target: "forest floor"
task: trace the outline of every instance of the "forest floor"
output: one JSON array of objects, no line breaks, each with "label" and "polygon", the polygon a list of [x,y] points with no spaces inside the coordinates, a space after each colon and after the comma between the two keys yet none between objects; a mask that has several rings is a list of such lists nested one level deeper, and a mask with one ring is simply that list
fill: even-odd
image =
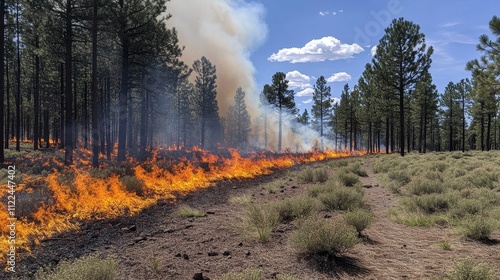
[{"label": "forest floor", "polygon": [[[229,202],[229,198],[249,196],[255,204],[289,198],[305,193],[315,183],[300,183],[296,174],[306,168],[327,168],[330,176],[334,176],[336,171],[325,162],[299,166],[267,176],[249,180],[230,182],[222,182],[217,186],[191,194],[173,203],[166,201],[142,211],[139,215],[104,221],[90,222],[77,231],[63,234],[45,241],[20,263],[16,277],[28,280],[39,267],[57,263],[62,259],[73,259],[86,255],[96,253],[104,257],[111,256],[119,261],[117,279],[193,279],[194,274],[201,273],[210,279],[216,279],[225,273],[239,271],[249,268],[262,270],[266,279],[275,279],[277,275],[290,275],[297,279],[428,279],[447,273],[458,260],[470,257],[476,261],[488,263],[493,267],[500,267],[500,230],[495,230],[490,237],[490,242],[478,242],[459,236],[451,226],[410,227],[393,221],[389,210],[398,204],[398,198],[384,186],[378,176],[374,174],[370,156],[362,159],[362,166],[369,176],[360,178],[363,185],[365,202],[375,217],[372,226],[363,231],[363,240],[347,253],[334,259],[334,264],[320,269],[307,259],[301,258],[291,246],[289,241],[296,222],[280,224],[273,232],[268,243],[262,243],[242,236],[236,227],[246,206]],[[203,217],[186,218],[174,215],[178,205],[189,205],[208,214]],[[283,183],[280,188],[270,190],[266,187],[276,181]],[[446,240],[451,246],[451,250],[443,250],[438,244]],[[9,279],[6,274],[1,279]]]}]

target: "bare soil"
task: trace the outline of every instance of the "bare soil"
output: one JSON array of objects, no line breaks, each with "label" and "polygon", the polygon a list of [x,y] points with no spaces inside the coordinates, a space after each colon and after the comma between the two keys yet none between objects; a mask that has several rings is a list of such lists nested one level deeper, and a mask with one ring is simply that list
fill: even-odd
[{"label": "bare soil", "polygon": [[[299,279],[427,279],[441,275],[452,268],[454,262],[462,258],[471,257],[480,262],[485,262],[494,267],[500,267],[500,231],[493,232],[491,241],[486,244],[458,236],[453,228],[436,226],[422,228],[405,226],[392,221],[388,210],[397,203],[397,198],[380,184],[367,162],[364,166],[369,176],[361,179],[365,187],[365,199],[375,216],[374,224],[364,232],[363,241],[347,254],[331,261],[329,265],[319,267],[313,261],[299,257],[289,245],[289,237],[293,230],[293,224],[285,224],[278,227],[267,244],[244,238],[234,227],[245,207],[229,203],[228,198],[250,194],[255,202],[284,199],[305,192],[312,184],[300,184],[290,172],[303,168],[298,167],[272,175],[245,181],[223,182],[216,186],[180,199],[175,203],[166,201],[148,209],[136,216],[84,224],[79,231],[67,233],[45,241],[20,263],[16,276],[22,279],[30,279],[32,274],[41,266],[56,264],[63,258],[71,259],[95,252],[105,256],[113,256],[119,260],[119,279],[192,279],[197,272],[210,279],[216,279],[224,273],[251,268],[264,270],[265,279],[274,279],[277,274],[292,275]],[[206,217],[194,218],[176,217],[173,213],[181,203],[206,211]],[[258,186],[273,180],[284,180],[285,186],[272,193]],[[444,250],[437,245],[442,241],[449,241],[452,250]],[[1,275],[3,279],[9,279],[9,275]]]}]

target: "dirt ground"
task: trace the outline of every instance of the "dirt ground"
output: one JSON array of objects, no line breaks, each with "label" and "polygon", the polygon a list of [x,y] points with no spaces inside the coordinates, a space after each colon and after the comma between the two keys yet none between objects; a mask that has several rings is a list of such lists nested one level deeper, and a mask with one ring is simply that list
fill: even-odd
[{"label": "dirt ground", "polygon": [[[232,271],[240,271],[246,268],[256,268],[264,271],[266,279],[272,279],[279,274],[292,275],[299,279],[429,279],[450,270],[455,261],[468,257],[500,268],[500,240],[500,234],[498,230],[491,235],[492,242],[485,244],[458,236],[453,228],[439,226],[420,228],[409,227],[394,222],[390,219],[389,210],[397,201],[393,194],[379,184],[368,163],[364,164],[369,176],[361,179],[365,187],[365,199],[375,216],[373,225],[364,231],[364,240],[342,258],[337,258],[332,266],[319,268],[308,260],[299,258],[289,244],[289,237],[293,228],[292,224],[281,225],[273,234],[269,242],[264,244],[242,237],[234,227],[244,207],[227,201],[230,197],[248,194],[257,202],[282,199],[294,196],[306,191],[310,184],[300,184],[288,173],[306,166],[278,172],[273,175],[241,182],[227,182],[181,199],[175,204],[165,202],[146,210],[134,217],[90,223],[82,226],[81,230],[65,234],[43,242],[31,255],[21,262],[17,276],[27,280],[38,267],[59,262],[63,258],[75,258],[95,252],[105,256],[113,256],[119,260],[119,279],[192,279],[197,272],[210,279],[215,279],[222,274]],[[207,216],[198,218],[186,218],[176,217],[172,214],[178,204],[186,204],[206,212]],[[261,183],[279,180],[286,177],[292,178],[284,181],[286,186],[271,193],[258,187]],[[442,241],[448,241],[451,245],[451,251],[441,249],[437,244]],[[311,166],[321,166],[323,162]],[[9,279],[7,274],[1,279]]]}]

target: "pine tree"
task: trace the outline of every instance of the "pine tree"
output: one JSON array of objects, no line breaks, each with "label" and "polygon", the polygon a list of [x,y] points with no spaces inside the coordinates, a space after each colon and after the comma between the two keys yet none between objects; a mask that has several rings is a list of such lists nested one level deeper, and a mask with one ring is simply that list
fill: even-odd
[{"label": "pine tree", "polygon": [[[217,88],[216,81],[216,67],[204,56],[199,60],[194,61],[192,68],[197,75],[195,79],[195,86],[197,95],[198,115],[200,119],[200,147],[205,148],[207,144],[207,131],[209,131],[212,136],[210,141],[216,140],[215,134],[220,130],[220,125],[218,104],[216,98],[217,93],[216,88]],[[215,144],[212,141],[211,144]]]},{"label": "pine tree", "polygon": [[246,146],[251,128],[251,120],[250,116],[246,107],[245,98],[245,92],[240,88],[238,88],[234,97],[235,103],[234,105],[229,107],[227,119],[227,128],[230,145],[234,147],[246,148]]},{"label": "pine tree", "polygon": [[297,116],[297,122],[304,125],[309,125],[310,123],[310,119],[309,114],[307,109],[305,109],[303,113]]},{"label": "pine tree", "polygon": [[372,62],[376,73],[384,84],[393,90],[397,91],[399,99],[399,133],[400,139],[399,148],[401,156],[404,156],[405,140],[405,96],[410,94],[410,90],[429,68],[431,63],[431,55],[433,51],[432,47],[427,48],[425,42],[425,35],[421,33],[419,25],[412,23],[401,18],[399,19],[394,19],[389,27],[385,30],[385,34],[381,39],[377,48],[376,54]]},{"label": "pine tree", "polygon": [[324,76],[320,76],[317,80],[314,88],[313,99],[314,103],[312,107],[312,115],[318,125],[318,129],[320,133],[321,145],[321,149],[324,150],[324,144],[323,140],[324,134],[324,129],[326,121],[331,113],[331,88],[328,86],[326,86],[326,80]]},{"label": "pine tree", "polygon": [[272,106],[277,110],[278,114],[278,122],[279,126],[278,131],[278,152],[281,152],[282,146],[282,129],[283,117],[288,113],[294,114],[296,110],[295,106],[294,95],[294,91],[288,89],[288,80],[286,80],[286,75],[282,72],[278,72],[273,75],[272,80],[272,85],[264,85],[264,93],[268,102]]}]

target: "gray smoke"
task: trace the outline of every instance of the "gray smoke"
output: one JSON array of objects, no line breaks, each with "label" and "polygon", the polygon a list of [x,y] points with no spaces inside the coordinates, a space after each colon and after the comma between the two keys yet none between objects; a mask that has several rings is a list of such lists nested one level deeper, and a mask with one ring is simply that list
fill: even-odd
[{"label": "gray smoke", "polygon": [[260,4],[241,0],[171,0],[167,5],[167,12],[173,16],[166,24],[177,29],[180,42],[185,48],[183,55],[184,62],[190,65],[196,60],[205,55],[217,68],[218,102],[221,116],[225,116],[228,107],[234,103],[234,96],[237,88],[242,87],[247,94],[247,101],[250,113],[255,117],[257,110],[257,90],[253,78],[255,70],[250,59],[251,52],[263,43],[267,36],[267,27],[264,21],[265,8]]}]

